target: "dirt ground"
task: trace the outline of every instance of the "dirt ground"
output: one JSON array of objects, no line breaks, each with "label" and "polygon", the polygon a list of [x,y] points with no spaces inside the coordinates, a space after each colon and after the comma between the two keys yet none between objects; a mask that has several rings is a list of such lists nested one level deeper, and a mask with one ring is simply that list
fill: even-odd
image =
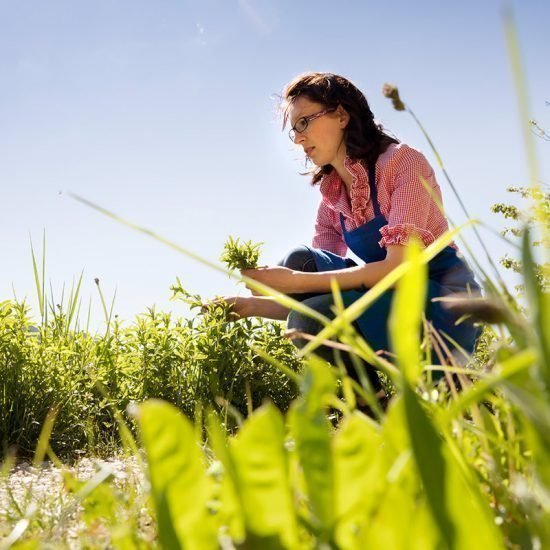
[{"label": "dirt ground", "polygon": [[[41,541],[40,548],[103,548],[108,545],[115,528],[121,530],[121,525],[115,525],[117,521],[140,533],[140,538],[151,541],[154,537],[154,528],[147,504],[147,482],[137,458],[120,458],[105,460],[83,458],[71,466],[58,468],[48,461],[37,468],[26,462],[18,463],[7,476],[0,478],[0,550],[16,541],[31,540]],[[93,491],[101,484],[109,486],[113,499],[113,519],[109,522],[94,516],[94,506],[102,507],[101,497],[83,507],[84,498],[94,500]],[[98,508],[99,515],[103,510]]]}]

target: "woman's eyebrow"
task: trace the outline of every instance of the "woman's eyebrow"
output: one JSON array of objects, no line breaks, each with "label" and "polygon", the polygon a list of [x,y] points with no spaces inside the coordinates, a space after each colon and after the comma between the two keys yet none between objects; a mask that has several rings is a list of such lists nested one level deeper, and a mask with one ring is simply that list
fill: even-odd
[{"label": "woman's eyebrow", "polygon": [[298,115],[294,120],[293,122],[292,119],[289,120],[291,128],[292,128],[299,119],[303,117],[302,116],[301,113],[299,117]]}]

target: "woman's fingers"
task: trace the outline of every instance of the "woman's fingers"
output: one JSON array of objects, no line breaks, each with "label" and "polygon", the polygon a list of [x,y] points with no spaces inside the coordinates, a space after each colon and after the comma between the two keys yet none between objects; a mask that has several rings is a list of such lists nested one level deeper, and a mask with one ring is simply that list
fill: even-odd
[{"label": "woman's fingers", "polygon": [[[242,277],[249,277],[247,278],[260,282],[264,282],[260,279],[262,279],[262,271],[268,270],[271,266],[266,265],[264,266],[259,266],[254,269],[244,269],[240,272]],[[247,282],[245,282],[245,286],[251,292],[252,296],[262,296],[263,294],[256,290]]]},{"label": "woman's fingers", "polygon": [[225,296],[221,297],[218,297],[203,305],[202,312],[206,311],[210,307],[214,307],[217,305],[227,305],[227,315],[226,317],[228,321],[234,321],[239,319],[248,315],[247,307],[249,303],[249,298],[245,297],[231,296]]}]

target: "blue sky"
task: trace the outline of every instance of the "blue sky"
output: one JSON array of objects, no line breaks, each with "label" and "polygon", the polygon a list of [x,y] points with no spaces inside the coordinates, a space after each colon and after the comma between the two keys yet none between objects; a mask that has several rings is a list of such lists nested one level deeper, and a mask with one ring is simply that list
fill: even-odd
[{"label": "blue sky", "polygon": [[[400,139],[422,150],[435,167],[435,158],[409,114],[395,112],[380,92],[385,81],[398,84],[402,97],[426,126],[472,216],[500,229],[504,222],[489,210],[492,203],[511,200],[505,187],[527,184],[528,174],[517,105],[504,38],[501,1],[409,2],[245,0],[167,1],[0,1],[0,145],[1,241],[0,300],[26,296],[33,308],[36,304],[29,239],[39,248],[45,229],[48,280],[58,301],[63,287],[84,271],[82,294],[85,308],[91,297],[93,324],[101,326],[100,304],[93,280],[98,277],[108,300],[116,290],[115,313],[127,321],[150,306],[186,315],[186,308],[169,301],[169,287],[178,275],[189,290],[207,297],[244,292],[229,279],[75,202],[62,192],[74,192],[215,261],[228,235],[265,242],[262,263],[275,263],[292,247],[311,240],[319,194],[300,173],[304,158],[280,130],[274,97],[294,75],[309,70],[331,71],[349,77],[364,91],[377,118]],[[542,0],[512,1],[529,91],[532,117],[550,128],[550,91],[548,27],[550,3]],[[456,222],[465,220],[440,171],[436,169],[448,214]],[[548,183],[550,144],[537,139],[541,179]],[[497,258],[507,250],[500,241],[482,229],[485,240]],[[482,258],[479,246],[471,239],[474,254]]]}]

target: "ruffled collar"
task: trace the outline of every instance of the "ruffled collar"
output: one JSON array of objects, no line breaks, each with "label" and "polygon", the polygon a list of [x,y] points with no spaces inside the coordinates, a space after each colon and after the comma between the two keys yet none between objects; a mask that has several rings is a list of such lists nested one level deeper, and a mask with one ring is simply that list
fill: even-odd
[{"label": "ruffled collar", "polygon": [[[361,225],[367,221],[367,208],[370,198],[370,189],[367,170],[361,161],[348,156],[344,161],[344,167],[352,175],[352,183],[349,195],[351,207],[351,216],[357,225]],[[323,176],[320,183],[320,189],[324,202],[335,210],[341,210],[342,200],[342,193],[347,195],[345,186],[337,171],[333,169],[332,172]]]}]

